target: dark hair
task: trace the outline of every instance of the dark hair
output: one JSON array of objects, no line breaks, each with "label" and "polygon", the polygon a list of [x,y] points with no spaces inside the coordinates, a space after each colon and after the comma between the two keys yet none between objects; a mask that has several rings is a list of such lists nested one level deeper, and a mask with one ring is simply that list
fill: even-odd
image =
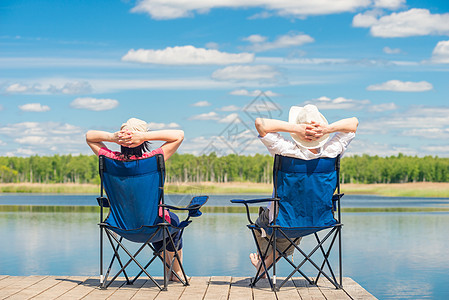
[{"label": "dark hair", "polygon": [[136,147],[131,148],[129,147],[121,146],[121,154],[123,155],[123,159],[128,160],[130,160],[133,156],[137,157],[141,157],[144,153],[148,152],[151,150],[150,146],[150,142],[146,141],[140,145]]}]

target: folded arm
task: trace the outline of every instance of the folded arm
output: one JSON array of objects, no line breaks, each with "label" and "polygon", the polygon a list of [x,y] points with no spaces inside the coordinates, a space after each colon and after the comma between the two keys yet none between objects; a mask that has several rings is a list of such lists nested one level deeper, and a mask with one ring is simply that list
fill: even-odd
[{"label": "folded arm", "polygon": [[268,133],[275,132],[285,132],[292,133],[296,134],[299,138],[307,141],[311,141],[316,139],[319,137],[315,137],[316,133],[313,125],[305,124],[295,124],[284,121],[273,119],[257,118],[255,122],[255,126],[260,136],[263,137]]},{"label": "folded arm", "polygon": [[112,142],[130,148],[136,147],[146,141],[166,141],[161,147],[163,149],[165,161],[166,160],[175,153],[184,139],[184,132],[181,130],[164,130],[144,132],[123,130],[112,133],[103,131],[91,130],[86,133],[86,142],[97,156],[100,149],[105,146],[104,142]]}]

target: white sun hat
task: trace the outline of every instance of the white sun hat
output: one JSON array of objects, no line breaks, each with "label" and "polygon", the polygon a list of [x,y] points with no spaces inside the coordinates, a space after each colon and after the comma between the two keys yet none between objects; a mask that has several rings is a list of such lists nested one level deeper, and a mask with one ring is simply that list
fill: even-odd
[{"label": "white sun hat", "polygon": [[124,130],[135,131],[145,132],[148,131],[148,125],[145,121],[135,118],[130,118],[127,122],[122,124],[120,130]]},{"label": "white sun hat", "polygon": [[[317,123],[324,124],[328,125],[328,122],[324,116],[319,112],[317,106],[308,104],[303,107],[295,106],[291,106],[289,113],[289,123],[296,124],[309,124],[313,121]],[[300,139],[296,134],[292,133],[290,134],[298,146],[308,149],[313,149],[322,147],[326,143],[329,138],[329,133],[323,136],[317,140],[311,141],[307,141]]]}]

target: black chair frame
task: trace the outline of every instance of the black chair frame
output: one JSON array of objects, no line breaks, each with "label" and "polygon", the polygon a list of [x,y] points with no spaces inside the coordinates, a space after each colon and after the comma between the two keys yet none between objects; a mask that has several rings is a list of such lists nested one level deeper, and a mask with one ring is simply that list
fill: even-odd
[{"label": "black chair frame", "polygon": [[[328,279],[336,289],[340,289],[343,287],[342,282],[342,245],[341,230],[343,225],[341,222],[341,209],[340,200],[344,194],[340,191],[340,157],[338,156],[336,160],[335,167],[337,174],[337,182],[336,191],[332,198],[334,218],[338,222],[329,229],[322,239],[317,232],[313,233],[315,237],[317,244],[309,253],[304,252],[296,243],[300,237],[290,239],[281,226],[276,225],[276,218],[274,218],[273,223],[267,226],[273,231],[270,237],[263,237],[269,242],[265,250],[261,248],[256,237],[256,230],[260,233],[264,230],[252,221],[248,204],[255,204],[273,201],[274,207],[274,211],[278,211],[279,201],[277,190],[278,188],[277,184],[278,172],[280,169],[282,156],[276,154],[273,169],[273,177],[274,197],[261,199],[247,200],[231,200],[231,202],[245,205],[247,216],[249,223],[247,227],[251,230],[261,262],[256,274],[252,279],[250,285],[255,286],[258,281],[266,275],[272,291],[279,291],[282,286],[297,272],[311,285],[316,285],[321,275]],[[291,265],[294,270],[278,285],[276,281],[276,263],[283,258]],[[338,238],[338,256],[339,276],[338,281],[328,259],[337,238]],[[308,261],[318,272],[314,280],[301,271],[301,267]],[[297,265],[285,254],[293,247],[305,258]],[[276,247],[276,237],[284,238],[289,241],[289,245],[283,252]],[[319,249],[323,259],[320,266],[312,260],[312,257]],[[271,265],[267,266],[265,260],[268,255],[270,244],[272,247],[272,257],[275,258]],[[273,278],[271,278],[268,271],[273,268]],[[324,245],[328,240],[328,247],[326,250]],[[328,274],[324,269],[326,265],[328,269]],[[335,212],[337,213],[337,217],[335,218]]]},{"label": "black chair frame", "polygon": [[[168,229],[173,226],[165,221],[156,225],[158,228],[138,249],[134,254],[124,245],[123,237],[117,238],[118,235],[110,229],[108,224],[104,223],[104,208],[110,207],[108,198],[104,196],[103,174],[104,172],[104,156],[99,156],[99,169],[101,185],[100,197],[96,198],[100,208],[100,223],[98,224],[100,228],[100,288],[105,289],[113,283],[122,272],[128,285],[132,285],[143,273],[162,291],[167,291],[168,281],[168,275],[164,267],[163,287],[158,283],[153,276],[148,273],[147,269],[158,257],[162,262],[163,266],[166,266],[169,270],[168,274],[173,274],[183,285],[188,286],[189,282],[184,270],[178,251],[180,241],[175,245],[173,238]],[[178,207],[164,204],[164,188],[163,184],[165,176],[165,164],[163,156],[159,154],[157,155],[158,169],[160,176],[160,185],[161,193],[158,206],[163,208],[165,214],[166,209],[189,211],[197,210],[202,206],[198,205],[191,205],[187,207]],[[105,275],[103,272],[103,254],[104,250],[103,244],[104,232],[113,250],[113,254]],[[137,257],[147,245],[154,253],[148,262],[144,267],[137,259]],[[151,243],[151,240],[162,231],[163,243],[163,247],[157,251]],[[126,269],[133,261],[141,271],[131,279],[127,274]],[[167,258],[167,238],[174,247],[174,256],[170,263]],[[108,278],[115,260],[120,264],[120,269],[108,282]],[[177,273],[173,271],[173,265],[176,259],[180,266],[182,273],[182,279]],[[129,257],[128,261],[124,264],[120,256],[119,250],[121,250]],[[186,224],[191,223],[189,214],[182,223]],[[182,237],[184,227],[180,231],[180,237]]]}]

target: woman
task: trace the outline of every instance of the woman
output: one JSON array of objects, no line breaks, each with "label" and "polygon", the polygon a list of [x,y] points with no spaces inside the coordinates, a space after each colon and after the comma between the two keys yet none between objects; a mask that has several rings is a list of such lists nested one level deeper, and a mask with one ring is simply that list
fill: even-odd
[{"label": "woman", "polygon": [[[86,142],[97,156],[104,155],[110,158],[121,160],[133,160],[151,157],[157,154],[162,154],[165,160],[169,159],[176,151],[182,143],[185,133],[181,130],[168,130],[148,131],[148,124],[140,119],[132,118],[125,123],[123,123],[119,131],[112,133],[104,131],[91,130],[86,133]],[[166,211],[165,219],[175,226],[179,225],[179,218],[172,212]],[[181,240],[179,231],[173,237],[175,244],[179,244],[179,248],[178,252],[181,263],[182,261],[182,238]],[[112,142],[121,146],[121,152],[109,150],[103,142]],[[157,141],[166,141],[162,146],[154,150],[150,151],[150,141]],[[168,258],[171,262],[174,256],[174,248],[172,244],[168,243],[169,239],[167,239]],[[173,265],[173,270],[182,278],[182,272],[179,264],[176,259]],[[163,241],[152,243],[157,250],[162,248]],[[170,273],[169,280],[178,281],[177,277]],[[162,209],[159,214],[162,218]]]}]

